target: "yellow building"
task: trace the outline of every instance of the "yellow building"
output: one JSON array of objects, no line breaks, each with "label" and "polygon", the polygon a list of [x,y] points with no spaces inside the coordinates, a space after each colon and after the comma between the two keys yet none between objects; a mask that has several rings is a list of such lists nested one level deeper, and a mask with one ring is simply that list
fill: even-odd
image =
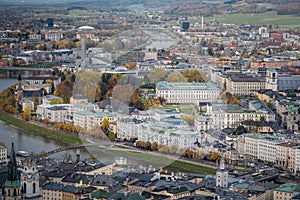
[{"label": "yellow building", "polygon": [[285,183],[279,187],[274,189],[274,200],[289,200],[293,198],[295,196],[300,193],[300,184],[292,183]]}]

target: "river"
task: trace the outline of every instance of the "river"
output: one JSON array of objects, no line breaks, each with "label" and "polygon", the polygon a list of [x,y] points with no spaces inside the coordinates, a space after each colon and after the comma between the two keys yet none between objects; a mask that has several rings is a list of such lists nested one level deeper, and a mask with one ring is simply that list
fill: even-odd
[{"label": "river", "polygon": [[[56,141],[39,136],[26,132],[20,130],[13,127],[9,126],[1,121],[0,122],[0,142],[4,142],[8,147],[8,153],[10,152],[11,148],[11,138],[12,134],[14,135],[15,151],[26,151],[30,153],[39,153],[44,151],[45,152],[49,151],[63,147],[63,146]],[[0,89],[1,91],[14,84],[17,83],[17,79],[0,79]],[[62,159],[67,157],[67,153],[71,155],[74,160],[75,158],[75,151],[70,151],[66,152],[61,152],[53,155],[51,156],[60,159]],[[81,158],[85,159],[89,157],[89,153],[81,153]]]}]

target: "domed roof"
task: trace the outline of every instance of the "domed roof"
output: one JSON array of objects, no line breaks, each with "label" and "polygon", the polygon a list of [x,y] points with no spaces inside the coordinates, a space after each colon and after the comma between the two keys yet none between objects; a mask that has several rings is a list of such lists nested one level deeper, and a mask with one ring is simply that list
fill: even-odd
[{"label": "domed roof", "polygon": [[77,29],[79,30],[95,30],[95,28],[91,26],[82,26]]}]

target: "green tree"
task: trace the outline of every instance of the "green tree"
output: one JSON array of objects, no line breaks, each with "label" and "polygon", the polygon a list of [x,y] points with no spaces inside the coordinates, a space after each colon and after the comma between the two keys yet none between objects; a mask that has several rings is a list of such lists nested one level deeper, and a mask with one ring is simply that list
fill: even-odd
[{"label": "green tree", "polygon": [[116,137],[116,134],[110,131],[108,135],[108,137],[110,141],[114,141]]},{"label": "green tree", "polygon": [[21,115],[23,119],[28,120],[30,119],[31,115],[31,111],[29,107],[26,107]]},{"label": "green tree", "polygon": [[103,118],[101,125],[102,130],[106,133],[108,132],[109,128],[109,120],[107,118]]},{"label": "green tree", "polygon": [[53,98],[52,100],[51,98],[50,104],[63,104],[63,100],[59,98]]}]

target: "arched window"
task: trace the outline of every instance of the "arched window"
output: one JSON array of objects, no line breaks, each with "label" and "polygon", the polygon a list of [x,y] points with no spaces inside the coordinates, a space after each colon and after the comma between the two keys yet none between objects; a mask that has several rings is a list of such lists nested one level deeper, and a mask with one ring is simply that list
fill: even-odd
[{"label": "arched window", "polygon": [[27,186],[25,182],[23,185],[23,192],[26,193],[27,187],[26,189]]},{"label": "arched window", "polygon": [[34,181],[32,188],[33,186],[33,193],[36,193],[36,183]]}]

